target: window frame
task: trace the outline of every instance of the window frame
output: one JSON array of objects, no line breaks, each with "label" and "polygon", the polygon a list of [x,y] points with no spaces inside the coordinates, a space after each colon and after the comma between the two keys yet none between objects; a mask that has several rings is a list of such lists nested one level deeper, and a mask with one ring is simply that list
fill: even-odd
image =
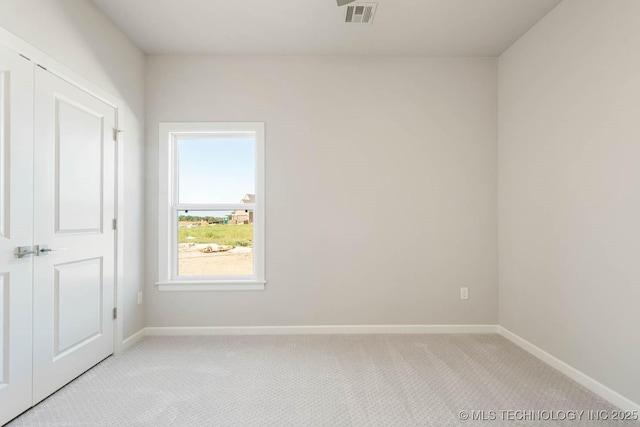
[{"label": "window frame", "polygon": [[[263,122],[162,122],[159,126],[159,165],[158,169],[159,185],[158,192],[159,206],[158,229],[158,290],[163,291],[242,290],[264,290],[266,284],[264,255],[265,241],[264,178],[264,142],[265,126]],[[211,138],[211,134],[225,135],[229,137],[236,137],[246,133],[255,136],[255,203],[246,204],[238,203],[185,204],[178,201],[178,139],[198,139]],[[201,210],[213,211],[218,210],[253,210],[253,276],[178,276],[178,212],[182,210],[196,211]]]}]

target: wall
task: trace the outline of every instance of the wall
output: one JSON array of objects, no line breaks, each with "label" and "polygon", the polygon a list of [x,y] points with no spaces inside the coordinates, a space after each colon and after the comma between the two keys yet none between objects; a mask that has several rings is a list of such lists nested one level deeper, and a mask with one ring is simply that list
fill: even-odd
[{"label": "wall", "polygon": [[500,324],[635,402],[640,402],[640,261],[640,1],[565,0],[499,58],[499,110]]},{"label": "wall", "polygon": [[137,292],[142,289],[143,277],[143,247],[144,191],[143,171],[144,165],[143,149],[144,115],[144,56],[91,2],[83,0],[1,0],[0,5],[0,25],[120,99],[124,101],[125,185],[125,215],[124,316],[124,338],[145,327],[143,306],[137,306]]},{"label": "wall", "polygon": [[[497,236],[496,59],[445,59],[366,57],[276,57],[150,56],[147,61],[147,212],[157,210],[158,123],[164,121],[264,121],[266,125],[266,260],[267,290],[260,292],[159,292],[153,287],[157,276],[157,216],[147,215],[147,326],[312,325],[349,324],[481,324],[497,322]],[[459,300],[459,287],[469,286],[471,300]]]}]

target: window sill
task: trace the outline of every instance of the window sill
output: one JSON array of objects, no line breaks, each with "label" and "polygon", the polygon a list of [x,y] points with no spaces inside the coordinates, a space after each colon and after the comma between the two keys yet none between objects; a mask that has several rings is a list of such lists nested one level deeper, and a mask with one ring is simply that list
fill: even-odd
[{"label": "window sill", "polygon": [[159,291],[163,292],[200,291],[262,291],[265,289],[266,281],[254,280],[246,281],[178,281],[156,282],[156,285]]}]

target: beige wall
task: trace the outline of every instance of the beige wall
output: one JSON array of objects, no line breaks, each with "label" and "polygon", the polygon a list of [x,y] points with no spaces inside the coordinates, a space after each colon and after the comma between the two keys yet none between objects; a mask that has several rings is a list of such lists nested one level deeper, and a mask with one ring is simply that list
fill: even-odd
[{"label": "beige wall", "polygon": [[[157,292],[153,284],[157,276],[157,216],[147,215],[147,326],[390,324],[480,324],[497,322],[496,71],[496,59],[444,59],[337,57],[204,57],[150,56],[147,61],[147,210],[157,210],[158,123],[164,121],[264,121],[266,125],[266,263],[267,289],[262,292]],[[469,286],[472,299],[460,302],[459,287]],[[412,213],[410,221],[398,220],[409,207]]]},{"label": "beige wall", "polygon": [[500,324],[588,375],[636,402],[640,402],[640,21],[640,2],[636,0],[565,0],[504,54],[499,60],[499,110]]},{"label": "beige wall", "polygon": [[124,105],[125,153],[125,213],[124,318],[124,337],[129,336],[144,327],[144,316],[143,307],[136,304],[137,291],[142,288],[144,274],[142,257],[143,233],[143,175],[144,65],[145,57],[91,2],[83,0],[1,0],[0,5],[0,25],[123,101]]}]

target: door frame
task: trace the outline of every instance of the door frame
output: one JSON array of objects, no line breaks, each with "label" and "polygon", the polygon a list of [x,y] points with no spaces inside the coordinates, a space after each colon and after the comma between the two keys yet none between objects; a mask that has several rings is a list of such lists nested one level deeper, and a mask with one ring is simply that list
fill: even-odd
[{"label": "door frame", "polygon": [[[0,25],[0,43],[41,67],[70,84],[90,94],[115,109],[116,114],[115,121],[116,128],[120,130],[124,129],[123,112],[123,102],[119,99],[51,57],[7,30]],[[124,166],[124,137],[123,132],[118,132],[116,140],[115,189],[116,197],[115,197],[117,225],[115,239],[115,293],[114,297],[115,305],[118,314],[114,326],[114,355],[123,352],[123,323],[124,297],[123,293],[124,279],[123,273],[124,261]]]}]

